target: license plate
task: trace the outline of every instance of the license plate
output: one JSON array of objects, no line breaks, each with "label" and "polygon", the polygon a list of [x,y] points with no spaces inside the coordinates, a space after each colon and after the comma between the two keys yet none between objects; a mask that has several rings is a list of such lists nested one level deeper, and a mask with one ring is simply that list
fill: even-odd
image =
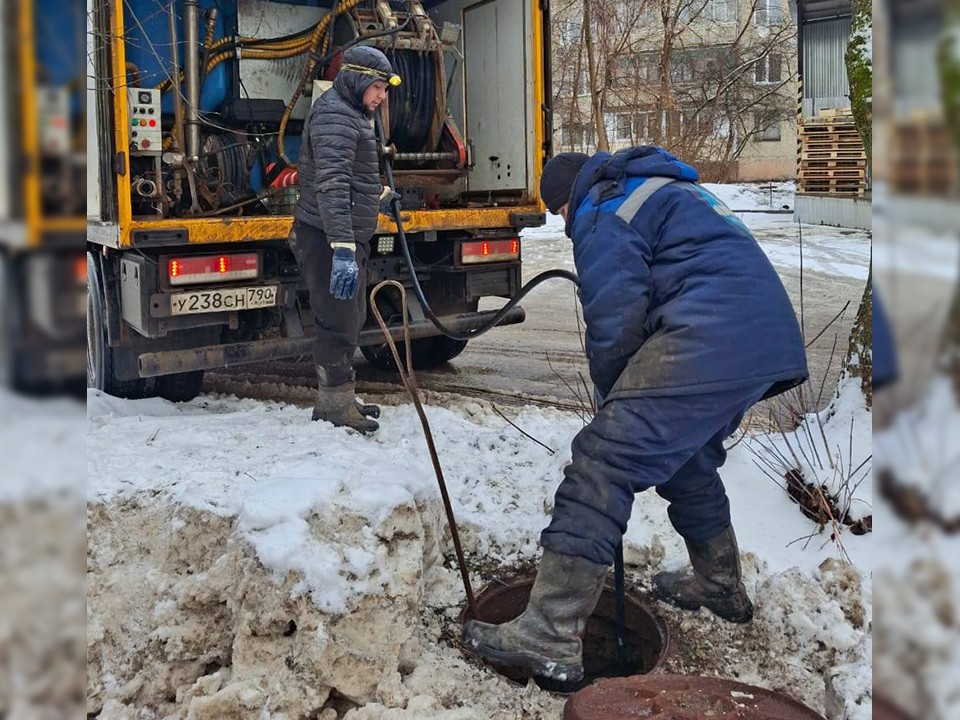
[{"label": "license plate", "polygon": [[233,288],[218,290],[209,290],[171,294],[170,299],[171,315],[179,315],[244,310],[276,306],[278,286],[261,286],[259,287]]}]

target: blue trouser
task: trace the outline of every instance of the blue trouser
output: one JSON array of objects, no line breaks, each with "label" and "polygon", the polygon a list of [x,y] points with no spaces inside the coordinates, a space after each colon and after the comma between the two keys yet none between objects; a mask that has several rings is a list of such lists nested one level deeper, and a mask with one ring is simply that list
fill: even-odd
[{"label": "blue trouser", "polygon": [[730,524],[729,502],[718,471],[727,459],[723,441],[735,431],[746,411],[768,391],[769,385],[757,386],[696,395],[660,396],[610,400],[572,442],[572,460],[557,491],[551,524],[541,533],[541,546],[557,553],[582,557],[599,564],[612,564],[615,551],[628,525],[635,494],[655,486],[657,493],[670,502],[668,514],[675,529],[684,539],[698,544],[724,531]]}]

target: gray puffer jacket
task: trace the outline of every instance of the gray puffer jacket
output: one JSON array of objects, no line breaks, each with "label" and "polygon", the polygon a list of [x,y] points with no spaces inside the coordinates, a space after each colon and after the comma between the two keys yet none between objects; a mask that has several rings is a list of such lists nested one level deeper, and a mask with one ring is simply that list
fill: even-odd
[{"label": "gray puffer jacket", "polygon": [[[301,188],[299,203],[294,213],[295,218],[323,230],[329,243],[368,243],[377,226],[380,194],[382,190],[376,140],[371,117],[362,104],[364,92],[378,78],[355,71],[341,70],[335,78],[333,86],[314,104],[304,128],[302,145],[297,163]],[[389,74],[392,70],[389,61],[379,50],[364,46],[354,46],[343,54],[343,63],[367,67]]]}]

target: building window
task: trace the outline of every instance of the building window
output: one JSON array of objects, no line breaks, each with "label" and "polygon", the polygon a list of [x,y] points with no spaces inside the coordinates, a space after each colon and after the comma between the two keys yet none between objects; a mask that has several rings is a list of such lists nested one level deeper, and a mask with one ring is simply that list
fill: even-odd
[{"label": "building window", "polygon": [[592,125],[584,123],[575,122],[568,126],[564,126],[561,131],[561,141],[563,145],[570,147],[592,147],[594,144],[594,129]]},{"label": "building window", "polygon": [[653,135],[652,118],[652,113],[648,112],[641,112],[636,115],[635,122],[636,134],[638,141],[643,141],[652,139]]},{"label": "building window", "polygon": [[558,27],[561,44],[566,45],[574,44],[579,42],[581,37],[581,25],[571,21],[559,21]]},{"label": "building window", "polygon": [[610,142],[628,142],[632,141],[632,125],[631,116],[626,113],[606,113],[604,118],[607,135]]},{"label": "building window", "polygon": [[781,24],[783,20],[780,0],[756,0],[755,21],[755,25],[768,27]]},{"label": "building window", "polygon": [[736,0],[708,0],[702,14],[702,18],[716,22],[734,22],[736,19],[736,11],[737,9]]},{"label": "building window", "polygon": [[759,59],[755,66],[755,81],[760,84],[768,84],[777,83],[782,81],[782,59],[780,55],[776,53],[771,53]]},{"label": "building window", "polygon": [[686,54],[683,54],[679,56],[671,59],[670,76],[671,82],[678,83],[691,82],[694,78],[694,63],[692,57]]},{"label": "building window", "polygon": [[758,115],[755,119],[756,125],[759,130],[758,140],[763,141],[781,141],[781,135],[780,120],[771,120]]}]

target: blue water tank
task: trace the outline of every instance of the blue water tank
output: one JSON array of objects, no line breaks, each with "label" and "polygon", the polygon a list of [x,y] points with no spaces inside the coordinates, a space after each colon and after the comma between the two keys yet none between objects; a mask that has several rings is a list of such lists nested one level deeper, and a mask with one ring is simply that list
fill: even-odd
[{"label": "blue water tank", "polygon": [[[136,65],[139,71],[142,87],[154,87],[166,79],[173,77],[169,23],[169,3],[159,3],[155,0],[124,0],[124,29],[126,60]],[[234,60],[219,64],[205,79],[201,91],[200,108],[202,112],[215,112],[221,109],[229,95],[230,73]],[[202,12],[214,6],[218,11],[214,40],[234,33],[236,26],[236,3],[217,0],[200,0],[199,38],[203,39],[206,31]],[[182,66],[185,52],[184,33],[184,0],[174,0],[174,7],[177,18],[178,58]],[[161,100],[163,113],[173,113],[173,90],[165,92]],[[58,0],[66,3],[71,0]]]}]

